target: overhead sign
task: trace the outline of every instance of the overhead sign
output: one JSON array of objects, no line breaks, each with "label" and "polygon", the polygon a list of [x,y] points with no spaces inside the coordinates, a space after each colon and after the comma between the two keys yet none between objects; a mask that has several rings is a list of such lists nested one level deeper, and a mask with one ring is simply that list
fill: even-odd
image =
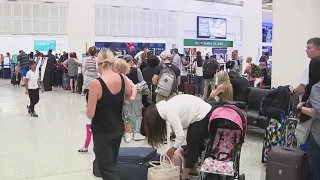
[{"label": "overhead sign", "polygon": [[184,39],[184,46],[199,46],[216,47],[233,47],[233,41],[214,40],[205,40],[189,39]]},{"label": "overhead sign", "polygon": [[37,50],[44,52],[49,51],[47,50],[52,49],[52,51],[56,51],[56,40],[34,40],[34,48],[35,52]]},{"label": "overhead sign", "polygon": [[95,45],[99,51],[102,49],[110,48],[111,50],[115,51],[119,50],[124,51],[128,54],[131,46],[135,47],[136,52],[139,52],[142,46],[143,45],[147,46],[148,49],[154,51],[154,54],[158,56],[162,51],[166,50],[166,44],[164,43],[149,43],[131,42],[95,42]]}]

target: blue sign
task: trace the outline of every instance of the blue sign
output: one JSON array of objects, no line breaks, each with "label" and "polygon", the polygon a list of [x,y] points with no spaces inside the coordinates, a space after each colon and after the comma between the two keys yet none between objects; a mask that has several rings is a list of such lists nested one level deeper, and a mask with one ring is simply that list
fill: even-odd
[{"label": "blue sign", "polygon": [[49,51],[47,50],[52,49],[52,51],[56,51],[56,40],[34,40],[34,50],[45,51]]}]

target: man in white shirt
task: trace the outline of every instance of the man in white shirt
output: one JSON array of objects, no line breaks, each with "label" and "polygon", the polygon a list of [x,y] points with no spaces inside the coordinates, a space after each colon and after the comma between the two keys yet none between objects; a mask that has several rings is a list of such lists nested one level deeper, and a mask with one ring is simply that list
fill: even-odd
[{"label": "man in white shirt", "polygon": [[201,99],[195,96],[186,94],[182,94],[174,97],[167,101],[164,100],[159,102],[155,105],[148,107],[145,113],[145,121],[147,122],[148,132],[148,143],[152,146],[157,146],[161,144],[165,141],[167,124],[168,122],[170,124],[176,136],[175,142],[172,148],[167,151],[167,155],[171,158],[176,150],[183,145],[186,138],[187,142],[187,148],[188,154],[187,154],[185,167],[182,174],[182,180],[188,179],[190,173],[198,159],[201,153],[201,146],[208,134],[208,129],[209,119],[213,110],[211,105],[207,103]]},{"label": "man in white shirt", "polygon": [[[308,96],[303,96],[305,92],[306,88],[309,83],[309,69],[310,61],[305,69],[299,85],[295,88],[291,90],[294,94],[298,95],[301,97],[301,101],[305,102],[308,98]],[[317,38],[312,38],[307,41],[307,47],[306,52],[311,61],[315,58],[318,57],[320,57],[320,38],[316,37]],[[300,149],[307,152],[308,149],[307,144],[306,142],[305,144],[301,144]],[[312,179],[312,175],[313,176],[311,172],[309,172],[309,179]],[[310,88],[311,90],[311,87]]]},{"label": "man in white shirt", "polygon": [[[307,41],[307,45],[306,52],[308,56],[310,59],[311,60],[316,57],[320,57],[320,38],[316,37],[314,38],[312,38]],[[305,88],[309,83],[309,64],[310,64],[309,62],[305,70],[304,71],[303,76],[300,83],[296,88],[292,89],[292,92],[295,94],[300,96],[300,95],[304,94],[305,90]]]}]

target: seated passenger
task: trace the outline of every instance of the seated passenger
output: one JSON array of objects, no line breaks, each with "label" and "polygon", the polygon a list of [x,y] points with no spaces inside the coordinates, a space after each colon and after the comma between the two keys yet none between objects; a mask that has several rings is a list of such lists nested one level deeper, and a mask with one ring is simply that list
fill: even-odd
[{"label": "seated passenger", "polygon": [[230,81],[228,73],[224,71],[221,71],[217,73],[217,80],[218,78],[217,88],[211,92],[210,97],[210,98],[214,99],[218,102],[234,101],[233,100],[233,89],[231,84]]},{"label": "seated passenger", "polygon": [[[186,139],[187,145],[187,154],[185,167],[182,174],[182,180],[188,179],[190,173],[201,154],[202,149],[201,148],[204,140],[208,134],[208,126],[209,120],[212,110],[212,106],[196,96],[186,94],[182,94],[174,97],[167,101],[163,100],[155,105],[151,105],[146,109],[145,118],[147,125],[148,142],[152,147],[157,147],[165,142],[167,133],[167,123],[170,124],[176,136],[175,142],[172,148],[167,151],[167,155],[171,158],[176,150],[183,145],[184,140]],[[188,133],[184,133],[186,129]]]},{"label": "seated passenger", "polygon": [[250,87],[250,83],[249,82],[246,78],[242,77],[231,71],[229,74],[230,81],[232,85],[233,91],[233,100],[236,101],[245,101],[245,93],[247,88]]},{"label": "seated passenger", "polygon": [[260,87],[267,86],[271,86],[271,69],[267,67],[266,63],[262,62],[259,64],[261,71],[261,76],[262,74],[261,80],[258,86]]}]

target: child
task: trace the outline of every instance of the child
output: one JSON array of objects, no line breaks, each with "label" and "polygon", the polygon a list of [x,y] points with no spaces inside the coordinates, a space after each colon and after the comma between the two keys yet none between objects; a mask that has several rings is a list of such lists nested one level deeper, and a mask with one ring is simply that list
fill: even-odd
[{"label": "child", "polygon": [[[124,103],[122,113],[122,117],[124,121],[125,125],[125,129],[124,138],[125,142],[129,143],[132,139],[132,134],[131,117],[131,106],[130,104],[135,100],[137,93],[137,89],[134,83],[128,78],[127,79],[131,81],[132,94],[129,101],[127,100],[124,101]],[[124,75],[126,75],[129,73],[130,69],[130,68],[126,62],[125,60],[117,58],[116,62],[114,65],[113,70],[118,73],[120,73]]]},{"label": "child", "polygon": [[[25,85],[26,89],[25,94],[30,96],[29,97],[30,101],[30,105],[28,107],[27,105],[28,113],[33,117],[38,117],[34,109],[36,104],[39,102],[39,90],[40,86],[39,79],[39,74],[36,70],[36,64],[33,60],[29,62],[30,70],[27,72],[26,77]],[[43,92],[42,88],[41,91]]]},{"label": "child", "polygon": [[[124,122],[125,122],[125,129],[124,138],[125,142],[130,142],[132,138],[132,130],[130,122],[130,116],[129,111],[131,109],[128,109],[130,102],[127,101],[129,100],[125,100],[122,114]],[[129,70],[129,68],[125,61],[121,59],[117,58],[116,57],[116,62],[113,67],[113,70],[116,72],[123,74],[127,74]],[[86,130],[87,134],[84,146],[83,148],[78,150],[79,153],[88,153],[88,147],[91,141],[91,135],[92,137],[91,128],[91,124],[86,124]],[[137,92],[137,90],[134,84],[131,81],[132,94],[130,98],[131,103],[133,100],[134,102]]]}]

